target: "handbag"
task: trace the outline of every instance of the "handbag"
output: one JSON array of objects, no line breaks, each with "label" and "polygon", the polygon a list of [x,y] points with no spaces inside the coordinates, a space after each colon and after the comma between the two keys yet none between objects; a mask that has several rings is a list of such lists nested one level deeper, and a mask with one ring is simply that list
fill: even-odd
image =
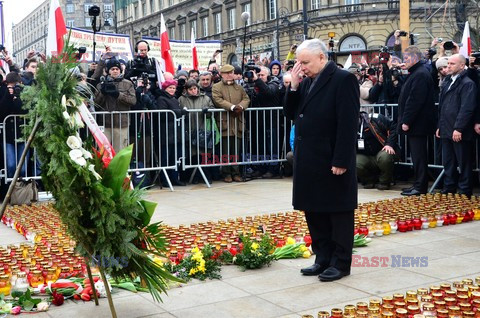
[{"label": "handbag", "polygon": [[205,129],[199,129],[192,131],[191,136],[191,142],[192,146],[197,146],[197,143],[201,147],[205,146],[209,149],[213,148],[213,146],[218,144],[220,140],[220,135],[214,119],[206,119],[205,124]]},{"label": "handbag", "polygon": [[12,192],[10,200],[10,205],[20,205],[25,204],[29,205],[33,202],[38,201],[38,193],[37,184],[34,179],[27,180],[19,179],[16,183]]}]

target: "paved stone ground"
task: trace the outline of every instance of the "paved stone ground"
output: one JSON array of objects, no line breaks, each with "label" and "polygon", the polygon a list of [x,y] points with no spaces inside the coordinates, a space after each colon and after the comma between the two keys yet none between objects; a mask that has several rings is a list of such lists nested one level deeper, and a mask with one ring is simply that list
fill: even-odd
[{"label": "paved stone ground", "polygon": [[[193,281],[184,286],[172,288],[164,298],[164,303],[154,303],[150,295],[142,293],[136,294],[121,290],[115,290],[114,301],[118,317],[224,317],[299,317],[303,314],[316,315],[319,310],[325,310],[368,299],[441,283],[480,276],[480,239],[478,235],[480,221],[465,224],[392,235],[373,239],[369,246],[358,249],[358,255],[386,257],[397,255],[408,257],[428,257],[428,267],[395,267],[391,266],[383,267],[352,268],[352,275],[336,282],[326,283],[319,282],[317,277],[303,277],[299,271],[302,267],[310,265],[313,259],[281,260],[266,268],[242,272],[235,266],[222,266],[222,279],[204,282]],[[291,179],[276,180],[259,180],[241,184],[214,183],[211,190],[202,185],[179,187],[173,193],[166,189],[149,191],[149,199],[157,201],[159,205],[153,219],[174,225],[291,210]],[[101,299],[100,306],[96,308],[93,303],[68,302],[60,307],[53,307],[46,313],[34,315],[39,318],[50,317],[110,317],[107,300]],[[359,200],[364,202],[400,196],[398,190],[382,191],[360,189]],[[0,245],[24,241],[21,236],[0,224]],[[397,189],[405,185],[397,185]]]}]

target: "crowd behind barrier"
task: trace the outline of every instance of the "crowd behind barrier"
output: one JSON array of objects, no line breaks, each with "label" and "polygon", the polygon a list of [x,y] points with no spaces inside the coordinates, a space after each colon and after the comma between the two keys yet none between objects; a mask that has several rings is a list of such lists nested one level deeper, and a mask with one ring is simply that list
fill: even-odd
[{"label": "crowd behind barrier", "polygon": [[[156,173],[156,177],[163,173],[170,188],[174,189],[167,174],[167,170],[191,171],[190,182],[197,170],[206,185],[210,186],[211,181],[205,172],[214,167],[230,165],[273,165],[286,162],[291,124],[283,115],[281,107],[268,108],[249,108],[242,115],[246,127],[235,141],[239,146],[239,151],[234,153],[224,152],[222,143],[221,132],[226,132],[230,137],[231,125],[237,125],[237,122],[230,122],[226,111],[222,109],[210,109],[206,112],[199,110],[189,110],[187,115],[178,117],[173,111],[165,110],[132,111],[122,112],[94,112],[97,123],[102,127],[108,117],[129,116],[129,126],[119,127],[128,131],[128,144],[134,144],[130,173]],[[24,168],[26,178],[40,179],[41,165],[36,156],[34,149],[31,150]],[[428,144],[429,168],[442,170],[441,155],[438,151],[438,138],[432,137]],[[382,114],[393,119],[397,104],[372,105],[361,105],[365,112]],[[405,136],[399,136],[398,140],[401,150],[396,162],[397,165],[412,165],[407,142]],[[1,132],[4,146],[10,133],[5,129],[7,121],[13,121],[16,127],[20,127],[25,123],[22,115],[9,115],[1,125]],[[15,170],[9,167],[5,145],[2,150],[3,163],[0,176],[7,182],[11,181]],[[23,142],[15,140],[15,157],[19,158],[23,149]],[[474,171],[479,171],[479,144],[475,143],[475,160]],[[90,134],[86,128],[79,132],[83,140]],[[168,147],[168,144],[177,146]],[[227,127],[223,126],[225,121]]]}]

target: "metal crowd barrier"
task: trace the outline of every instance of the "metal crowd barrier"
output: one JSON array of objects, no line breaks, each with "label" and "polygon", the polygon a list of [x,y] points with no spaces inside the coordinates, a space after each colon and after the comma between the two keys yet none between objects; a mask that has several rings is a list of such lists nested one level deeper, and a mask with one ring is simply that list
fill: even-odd
[{"label": "metal crowd barrier", "polygon": [[[170,110],[148,110],[121,112],[92,112],[100,127],[104,127],[105,133],[116,149],[122,144],[121,137],[125,139],[124,144],[135,144],[130,171],[135,173],[156,172],[153,182],[162,174],[170,189],[174,190],[169,175],[174,171],[182,171],[191,170],[190,182],[198,170],[207,187],[211,187],[205,171],[213,167],[242,166],[266,167],[286,161],[291,123],[283,116],[282,107],[247,108],[238,118],[232,117],[230,112],[220,109],[210,109],[205,113],[200,110],[189,110],[188,115],[182,116]],[[14,156],[12,160],[20,157],[23,145],[20,128],[25,123],[21,115],[9,115],[0,125],[3,143],[3,163],[0,175],[7,182],[11,181],[15,170],[8,166],[8,155]],[[440,142],[433,136],[428,141],[429,168],[442,170],[430,191],[432,191],[443,175]],[[362,111],[382,114],[396,121],[398,104],[371,104],[361,106]],[[32,149],[22,177],[40,179],[41,164],[38,160],[34,149]],[[412,165],[406,136],[398,136],[398,143],[401,148],[397,165]],[[475,171],[479,171],[479,140],[475,144]],[[79,130],[83,139],[90,134],[87,128]],[[13,143],[7,144],[7,140],[13,140],[9,134],[14,134]]]},{"label": "metal crowd barrier", "polygon": [[[210,109],[205,114],[200,110],[189,110],[185,117],[170,110],[149,110],[118,112],[96,112],[92,113],[100,127],[104,127],[104,132],[117,150],[123,146],[134,143],[130,172],[156,172],[153,182],[162,174],[170,189],[173,190],[170,172],[192,169],[191,180],[198,169],[207,186],[211,187],[204,172],[205,168],[241,165],[262,165],[277,164],[286,160],[286,145],[284,141],[289,139],[290,122],[286,120],[282,114],[282,106],[271,108],[256,108],[248,109],[238,118],[231,117],[228,112],[222,109]],[[6,143],[12,133],[7,127],[13,127],[15,136],[21,137],[20,127],[25,123],[22,115],[11,115],[5,118],[1,131],[3,139],[4,161],[0,175],[7,182],[11,182],[15,169],[7,166],[7,147],[10,155],[14,152],[16,158],[20,157],[23,143],[17,137],[11,147]],[[30,157],[26,162],[26,169],[22,177],[40,179],[41,165],[33,148]],[[83,140],[91,133],[85,128],[78,131]]]}]

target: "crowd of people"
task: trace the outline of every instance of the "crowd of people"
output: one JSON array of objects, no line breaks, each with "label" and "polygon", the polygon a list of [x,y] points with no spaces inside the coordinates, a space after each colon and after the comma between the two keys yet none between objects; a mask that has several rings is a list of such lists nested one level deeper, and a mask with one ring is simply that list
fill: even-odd
[{"label": "crowd of people", "polygon": [[[286,92],[296,78],[292,78],[297,46],[293,45],[284,61],[264,59],[245,60],[245,68],[235,65],[221,65],[217,62],[218,50],[212,57],[205,71],[180,69],[174,74],[164,72],[162,80],[158,79],[157,63],[149,54],[150,49],[147,41],[138,41],[135,46],[135,58],[129,61],[122,60],[107,46],[99,61],[73,70],[79,81],[78,88],[88,104],[91,111],[104,112],[97,120],[115,149],[120,149],[134,142],[137,153],[131,166],[140,169],[151,166],[175,167],[183,160],[189,165],[203,163],[216,155],[229,154],[228,165],[203,168],[207,181],[242,182],[249,178],[275,178],[290,174],[295,160],[294,150],[295,130],[284,124],[282,111],[243,113],[249,108],[270,108],[284,105]],[[436,38],[429,49],[423,52],[412,46],[402,53],[400,47],[400,33],[398,29],[395,34],[395,45],[392,52],[382,51],[378,59],[369,65],[353,63],[347,69],[358,81],[360,110],[358,118],[357,156],[356,167],[359,181],[367,188],[389,189],[395,178],[405,177],[394,173],[394,162],[410,155],[413,162],[415,184],[403,190],[403,195],[417,195],[427,192],[429,173],[427,164],[433,160],[444,167],[445,172],[442,193],[459,193],[472,195],[473,137],[480,132],[480,115],[478,103],[478,61],[472,56],[468,61],[459,54],[459,46],[452,42],[454,47],[447,51]],[[45,56],[34,51],[30,52],[21,66],[16,65],[7,53],[3,50],[2,84],[0,88],[0,119],[2,123],[7,116],[24,114],[20,94],[24,87],[35,84],[35,74],[38,64],[46,61]],[[20,120],[11,117],[5,122],[6,142],[2,149],[6,152],[7,177],[12,177],[24,146]],[[157,180],[164,186],[172,185],[183,186],[190,180],[197,184],[203,177],[198,171],[194,176],[177,168],[168,170],[168,179],[162,174],[137,173],[138,181],[148,186]],[[183,117],[188,128],[186,139],[189,146],[183,157],[181,146],[181,132],[175,119]],[[248,156],[254,161],[272,160],[269,164],[253,163],[243,169],[234,163],[241,155]],[[131,111],[168,110],[172,112],[145,115],[122,114],[108,115],[111,111]],[[21,175],[26,175],[26,169],[40,169],[40,165],[28,158]],[[386,108],[380,113],[372,112],[372,105],[398,104],[398,107]],[[280,165],[276,160],[286,151],[288,163]],[[216,108],[226,112],[214,112]]]}]

